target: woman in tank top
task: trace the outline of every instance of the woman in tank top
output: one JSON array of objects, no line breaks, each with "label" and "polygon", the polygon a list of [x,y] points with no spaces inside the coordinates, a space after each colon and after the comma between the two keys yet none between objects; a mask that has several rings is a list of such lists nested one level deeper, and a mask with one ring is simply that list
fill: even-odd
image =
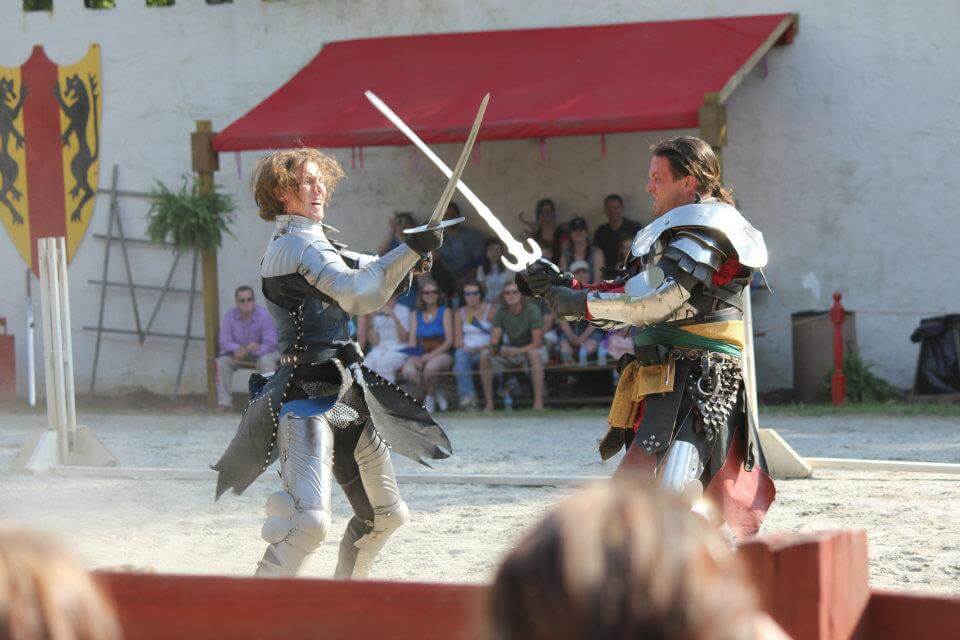
[{"label": "woman in tank top", "polygon": [[[482,352],[489,348],[494,308],[492,304],[483,302],[483,285],[476,281],[468,281],[463,285],[462,292],[463,306],[459,309],[455,317],[454,337],[455,355],[454,371],[456,378],[461,409],[475,409],[479,406],[476,398],[473,374],[474,368],[479,365]],[[492,396],[492,390],[483,389],[486,396]]]},{"label": "woman in tank top", "polygon": [[421,281],[416,312],[412,315],[407,351],[412,355],[402,367],[402,376],[410,384],[412,395],[423,400],[428,410],[446,410],[448,405],[446,399],[435,395],[434,391],[438,376],[450,370],[453,364],[453,357],[450,353],[453,342],[453,315],[447,307],[439,304],[440,291],[436,282],[431,280]]}]

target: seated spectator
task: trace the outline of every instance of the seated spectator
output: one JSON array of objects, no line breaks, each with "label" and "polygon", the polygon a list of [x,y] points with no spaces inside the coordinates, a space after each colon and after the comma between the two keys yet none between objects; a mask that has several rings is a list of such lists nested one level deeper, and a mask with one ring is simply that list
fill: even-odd
[{"label": "seated spectator", "polygon": [[626,238],[632,240],[642,225],[635,221],[624,216],[624,205],[622,197],[617,194],[609,194],[604,200],[604,211],[609,222],[603,224],[597,229],[593,240],[596,247],[602,250],[605,265],[615,266],[620,248],[621,239]]},{"label": "seated spectator", "polygon": [[[482,353],[489,350],[494,306],[483,301],[483,286],[475,281],[468,281],[463,288],[463,303],[456,313],[454,325],[454,346],[456,347],[454,368],[457,384],[460,408],[469,410],[478,409],[473,376],[474,368],[479,365]],[[483,388],[485,398],[492,398],[492,388]]]},{"label": "seated spectator", "polygon": [[556,209],[553,201],[547,197],[538,201],[535,208],[536,224],[533,230],[532,237],[540,246],[544,257],[556,263],[560,258],[569,241],[566,231],[556,223]]},{"label": "seated spectator", "polygon": [[482,284],[485,290],[484,301],[494,303],[498,299],[506,283],[515,281],[515,273],[505,268],[500,260],[503,255],[503,247],[498,239],[489,239],[485,242],[484,251],[484,256],[477,270],[477,281]]},{"label": "seated spectator", "polygon": [[424,401],[429,412],[438,408],[442,411],[447,410],[448,404],[443,394],[434,394],[438,376],[451,370],[453,363],[453,356],[449,353],[453,343],[453,326],[452,313],[446,305],[439,304],[440,289],[434,281],[426,280],[421,282],[417,309],[412,318],[410,325],[407,351],[411,356],[402,367],[402,378],[410,384],[412,395]]},{"label": "seated spectator", "polygon": [[678,497],[645,487],[633,477],[629,483],[618,481],[592,487],[563,500],[532,530],[521,539],[500,565],[491,591],[489,636],[494,640],[542,640],[668,638],[691,640],[788,640],[782,630],[758,608],[757,595],[740,560],[728,548],[719,532],[695,514]]},{"label": "seated spectator", "polygon": [[417,226],[412,213],[408,212],[395,212],[388,222],[389,228],[389,235],[381,244],[378,249],[378,255],[384,255],[401,244],[405,242],[406,235],[402,232],[406,229]]},{"label": "seated spectator", "polygon": [[235,306],[225,313],[222,321],[219,338],[220,353],[216,360],[217,377],[216,382],[218,401],[218,410],[222,412],[228,411],[232,403],[231,388],[233,373],[239,368],[255,368],[262,373],[273,371],[279,358],[277,347],[278,336],[276,327],[269,313],[266,309],[256,304],[253,289],[248,286],[239,286],[235,292]]},{"label": "seated spectator", "polygon": [[566,251],[562,254],[559,266],[561,270],[571,270],[571,265],[579,260],[587,263],[592,282],[599,282],[604,264],[603,252],[598,248],[591,245],[587,223],[583,218],[575,217],[569,223],[570,244]]},{"label": "seated spectator", "polygon": [[120,640],[122,633],[116,614],[108,598],[84,569],[60,544],[40,533],[23,529],[4,526],[0,528],[0,638],[12,640]]},{"label": "seated spectator", "polygon": [[628,326],[608,333],[607,340],[607,348],[608,354],[616,363],[624,354],[633,354],[635,350],[632,327]]},{"label": "seated spectator", "polygon": [[585,320],[570,322],[561,320],[558,324],[560,359],[562,364],[569,364],[576,360],[581,365],[586,365],[590,357],[596,354],[604,333]]},{"label": "seated spectator", "polygon": [[[445,229],[443,244],[435,255],[435,269],[442,273],[442,268],[448,270],[453,277],[447,282],[441,282],[445,295],[449,298],[453,298],[460,290],[465,281],[476,279],[476,270],[484,256],[485,239],[481,233],[461,223]],[[445,213],[444,219],[453,219],[461,216],[459,205],[451,202]]]},{"label": "seated spectator", "polygon": [[360,317],[358,324],[358,342],[365,351],[364,364],[370,369],[384,378],[395,383],[398,372],[409,356],[406,350],[409,334],[410,309],[397,303],[397,297],[393,295],[382,308],[375,313]]},{"label": "seated spectator", "polygon": [[[559,349],[560,363],[569,364],[575,360],[581,365],[586,365],[589,359],[596,359],[599,364],[605,364],[606,356],[606,333],[585,320],[574,322],[560,321],[558,325]],[[589,270],[589,265],[586,261],[576,260],[570,266],[570,270],[578,281],[584,284],[592,284],[592,275]]]},{"label": "seated spectator", "polygon": [[[384,255],[401,244],[405,243],[406,235],[402,232],[409,228],[417,226],[417,222],[412,213],[408,212],[395,212],[389,221],[390,234],[378,248],[378,255]],[[397,303],[411,309],[416,305],[417,281],[415,277],[410,287],[401,295],[397,299]]]},{"label": "seated spectator", "polygon": [[[491,333],[491,351],[481,353],[480,373],[484,389],[493,389],[493,373],[502,374],[505,370],[515,368],[529,368],[534,394],[533,409],[543,409],[544,367],[547,358],[543,344],[543,322],[541,313],[536,303],[523,297],[515,283],[510,283],[503,290],[502,303],[494,315]],[[485,411],[493,411],[493,393],[485,399]]]}]

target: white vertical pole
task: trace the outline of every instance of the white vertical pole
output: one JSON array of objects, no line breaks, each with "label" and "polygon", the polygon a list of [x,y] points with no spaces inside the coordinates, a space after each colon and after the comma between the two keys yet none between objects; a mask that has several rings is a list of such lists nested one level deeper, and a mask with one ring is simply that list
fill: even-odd
[{"label": "white vertical pole", "polygon": [[[72,393],[72,363],[70,363],[71,373],[69,388],[71,396],[68,402],[67,393],[68,388],[66,372],[63,313],[70,311],[64,298],[65,291],[63,287],[60,250],[65,245],[62,238],[40,238],[38,244],[41,272],[41,292],[43,311],[42,317],[44,328],[48,420],[57,432],[61,465],[75,463],[75,448],[74,443],[75,417]],[[66,338],[69,345],[69,334]]]},{"label": "white vertical pole", "polygon": [[744,343],[744,356],[745,360],[744,373],[744,381],[746,393],[746,399],[748,406],[748,416],[752,415],[758,429],[759,425],[758,398],[757,389],[752,318],[752,300],[749,282],[743,291]]},{"label": "white vertical pole", "polygon": [[47,418],[50,427],[57,432],[61,461],[65,448],[60,438],[63,429],[58,421],[57,402],[57,395],[55,377],[53,325],[52,320],[50,274],[46,238],[40,238],[37,243],[40,278],[41,308],[41,326],[43,342],[43,355],[45,371],[45,394],[47,410]]},{"label": "white vertical pole", "polygon": [[75,386],[72,353],[72,342],[67,261],[67,251],[64,237],[56,237],[57,250],[56,254],[57,258],[58,281],[60,296],[60,317],[63,357],[64,396],[66,407],[66,424],[68,439],[70,446],[70,464],[76,463],[76,429]]},{"label": "white vertical pole", "polygon": [[33,312],[33,302],[31,292],[31,270],[27,268],[26,275],[27,294],[26,301],[26,318],[27,354],[28,376],[28,402],[31,407],[36,405],[36,382],[35,359],[35,324]]}]

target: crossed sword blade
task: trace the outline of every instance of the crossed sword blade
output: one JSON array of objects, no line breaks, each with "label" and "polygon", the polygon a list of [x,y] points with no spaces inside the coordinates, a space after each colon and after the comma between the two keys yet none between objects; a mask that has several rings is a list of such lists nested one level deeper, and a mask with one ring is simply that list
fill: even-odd
[{"label": "crossed sword blade", "polygon": [[392,109],[371,91],[366,91],[364,96],[393,124],[450,180],[443,194],[449,197],[444,201],[443,196],[427,226],[436,225],[436,219],[443,214],[452,195],[454,186],[459,190],[505,246],[507,254],[512,257],[512,261],[505,255],[501,259],[505,267],[513,271],[520,271],[537,261],[542,255],[541,247],[531,238],[526,239],[527,247],[513,237],[503,224],[481,200],[459,179],[476,137],[489,94],[484,98],[472,131],[458,162],[455,174],[447,166]]}]

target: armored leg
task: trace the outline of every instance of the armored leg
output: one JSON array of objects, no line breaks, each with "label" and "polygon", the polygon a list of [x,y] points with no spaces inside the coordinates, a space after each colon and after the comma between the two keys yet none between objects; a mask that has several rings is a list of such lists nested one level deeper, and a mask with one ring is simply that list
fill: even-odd
[{"label": "armored leg", "polygon": [[689,442],[676,439],[668,448],[657,470],[657,476],[660,486],[683,496],[692,503],[702,498],[703,487],[699,479],[703,471],[703,464],[696,446]]},{"label": "armored leg", "polygon": [[269,545],[255,573],[259,576],[293,576],[298,573],[307,557],[321,545],[329,531],[330,523],[331,473],[334,439],[330,424],[324,416],[302,418],[289,413],[280,417],[278,440],[283,489],[269,496],[266,509],[268,518],[262,529],[262,537]]},{"label": "armored leg", "polygon": [[[355,512],[341,540],[335,578],[366,578],[376,555],[385,544],[390,535],[409,519],[409,510],[400,495],[388,448],[369,420],[352,429],[344,431],[343,444],[355,443],[351,450],[338,442],[334,472]],[[348,440],[351,430],[354,435]]]}]

